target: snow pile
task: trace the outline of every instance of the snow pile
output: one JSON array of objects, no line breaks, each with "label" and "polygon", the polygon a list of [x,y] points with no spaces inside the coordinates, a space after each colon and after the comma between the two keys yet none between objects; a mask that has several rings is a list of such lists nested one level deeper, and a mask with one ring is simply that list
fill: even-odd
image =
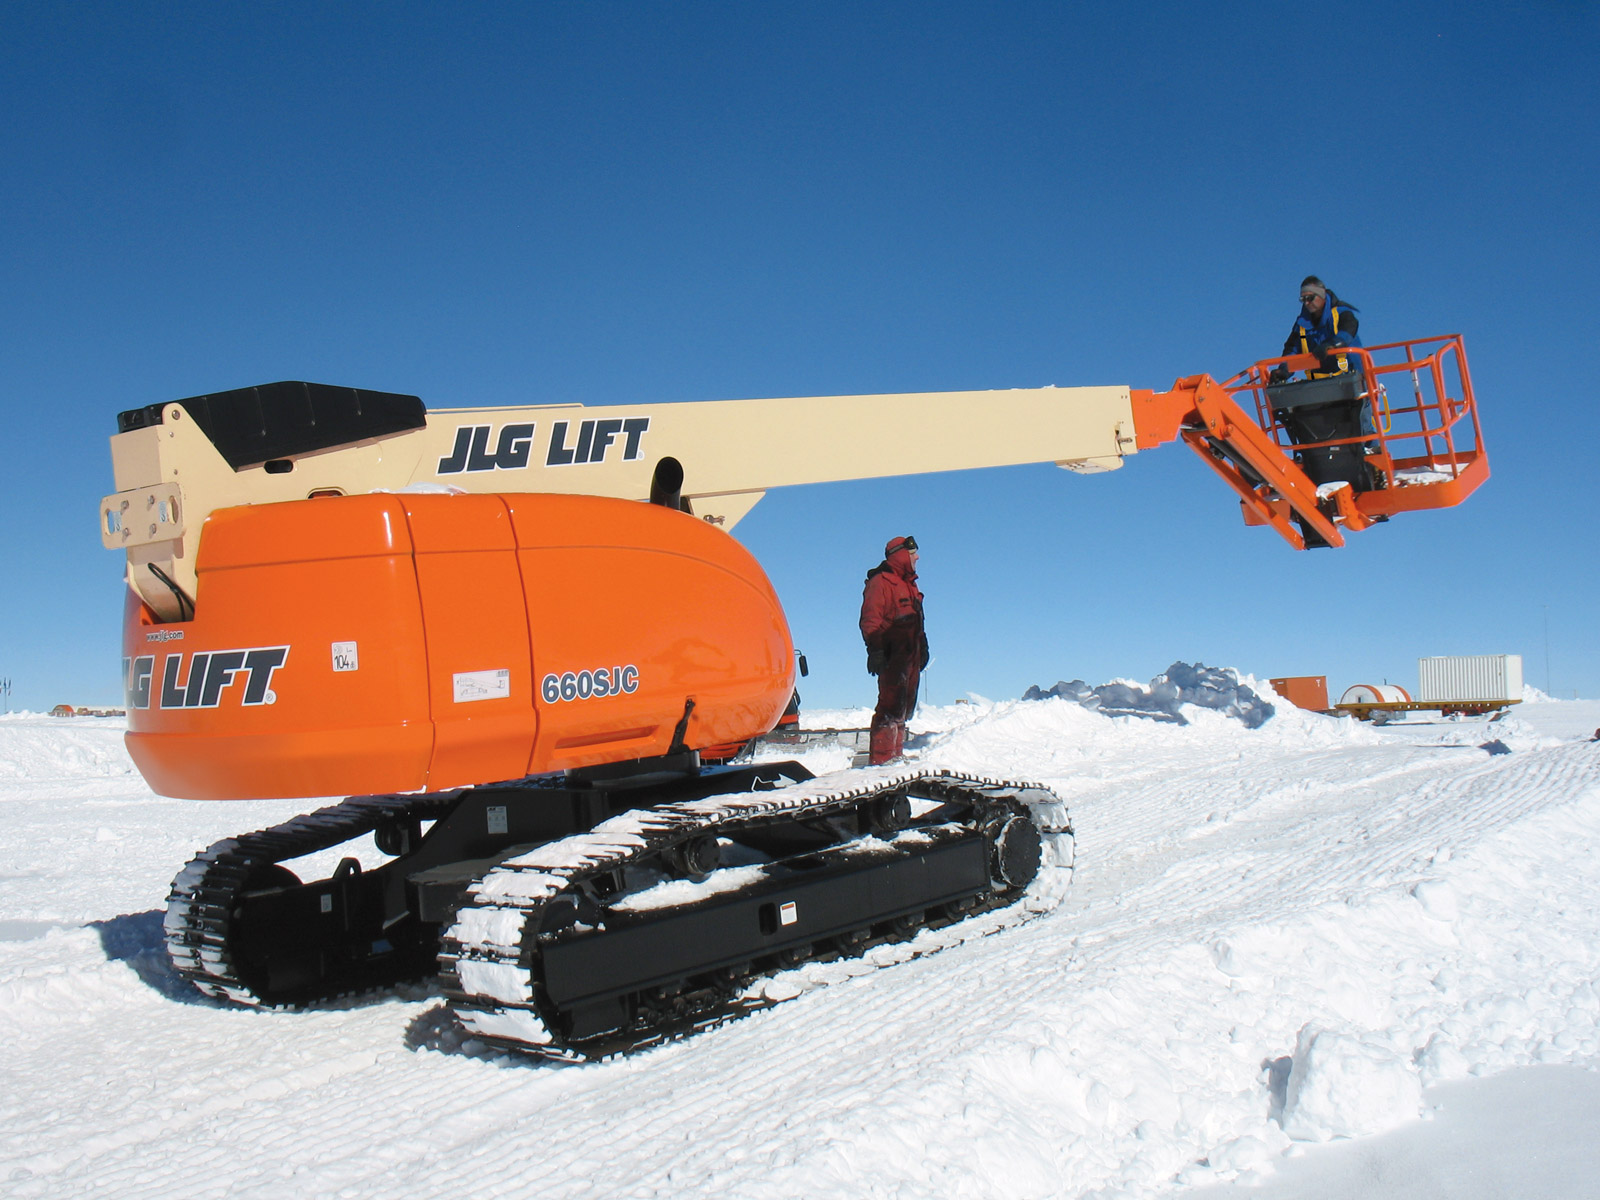
[{"label": "snow pile", "polygon": [[1520,752],[1554,748],[1570,738],[1553,734],[1545,729],[1542,722],[1537,725],[1517,715],[1517,708],[1500,712],[1486,721],[1449,718],[1426,725],[1410,722],[1414,735],[1424,737],[1438,745],[1474,746],[1492,754]]},{"label": "snow pile", "polygon": [[1377,1038],[1330,1031],[1307,1025],[1299,1032],[1280,1122],[1285,1133],[1296,1140],[1319,1141],[1381,1132],[1417,1118],[1422,1106],[1422,1086],[1418,1073],[1408,1059]]},{"label": "snow pile", "polygon": [[1257,728],[1274,715],[1275,707],[1242,682],[1236,671],[1180,662],[1174,663],[1146,687],[1130,681],[1118,680],[1092,688],[1081,680],[1061,681],[1046,691],[1032,685],[1023,695],[1022,700],[1060,698],[1109,715],[1141,715],[1183,724],[1188,722],[1182,710],[1187,705],[1219,711],[1242,722],[1246,728]]},{"label": "snow pile", "polygon": [[0,720],[0,782],[46,782],[116,779],[141,782],[123,746],[126,718],[61,718],[29,713],[11,714]]},{"label": "snow pile", "polygon": [[810,708],[802,702],[800,716],[800,726],[806,730],[863,728],[870,723],[874,710],[872,706],[863,706],[835,709]]}]

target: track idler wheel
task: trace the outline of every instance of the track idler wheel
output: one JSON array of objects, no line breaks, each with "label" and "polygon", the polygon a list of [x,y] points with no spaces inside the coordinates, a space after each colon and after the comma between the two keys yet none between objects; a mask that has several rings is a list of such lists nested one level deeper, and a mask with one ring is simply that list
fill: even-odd
[{"label": "track idler wheel", "polygon": [[720,865],[721,848],[716,838],[708,836],[696,836],[662,850],[661,857],[663,863],[676,878],[701,879],[708,875]]},{"label": "track idler wheel", "polygon": [[903,791],[873,798],[866,806],[868,825],[871,831],[878,834],[891,833],[904,829],[911,823],[911,803]]},{"label": "track idler wheel", "polygon": [[1042,860],[1042,838],[1037,827],[1029,817],[1020,814],[1005,817],[1001,820],[991,842],[991,878],[997,887],[1010,890],[1020,890],[1028,885],[1036,876]]},{"label": "track idler wheel", "polygon": [[416,819],[409,820],[384,822],[376,827],[373,832],[374,843],[380,852],[394,858],[411,853],[421,841],[420,821]]},{"label": "track idler wheel", "polygon": [[296,887],[300,886],[302,881],[291,869],[275,863],[263,863],[251,868],[243,884],[239,889],[239,895],[246,895],[267,891]]}]

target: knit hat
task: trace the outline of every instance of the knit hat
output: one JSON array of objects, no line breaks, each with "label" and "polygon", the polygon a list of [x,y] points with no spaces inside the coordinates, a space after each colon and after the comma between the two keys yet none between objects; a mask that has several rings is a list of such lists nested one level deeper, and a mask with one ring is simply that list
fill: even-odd
[{"label": "knit hat", "polygon": [[914,551],[919,549],[913,536],[907,536],[891,538],[885,548],[885,559],[902,549]]},{"label": "knit hat", "polygon": [[1327,287],[1316,276],[1309,276],[1300,286],[1300,294],[1302,298],[1308,294],[1318,295],[1326,300],[1328,293]]}]

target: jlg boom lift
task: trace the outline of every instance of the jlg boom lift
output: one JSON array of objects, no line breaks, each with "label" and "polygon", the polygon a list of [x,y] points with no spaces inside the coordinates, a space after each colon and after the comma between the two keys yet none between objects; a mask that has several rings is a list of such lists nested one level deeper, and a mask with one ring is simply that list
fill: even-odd
[{"label": "jlg boom lift", "polygon": [[[1272,366],[1312,369],[1315,359],[1266,360],[1225,384],[1197,375],[1164,392],[1098,387],[662,404],[426,410],[419,398],[292,382],[242,389],[123,412],[112,448],[118,491],[101,502],[102,539],[127,556],[124,662],[131,756],[158,793],[200,799],[353,795],[352,799],[203,851],[175,878],[165,928],[174,965],[204,993],[248,1003],[297,1003],[437,972],[465,1028],[492,1043],[549,1055],[587,1054],[723,1018],[749,1002],[751,978],[816,954],[843,953],[1016,899],[1038,871],[1043,848],[1070,855],[1070,828],[1057,797],[1035,785],[892,767],[814,778],[795,762],[702,768],[696,751],[765,734],[793,693],[795,656],[783,610],[760,566],[727,532],[772,487],[1039,461],[1094,474],[1167,441],[1184,440],[1237,491],[1247,522],[1270,525],[1295,546],[1329,544],[1392,514],[1458,503],[1488,476],[1461,340],[1455,337],[1354,351],[1360,374],[1269,386]],[[284,863],[370,835],[388,861],[366,870],[350,856],[327,878],[302,881]],[[1360,432],[1361,404],[1374,411],[1377,433]]]}]

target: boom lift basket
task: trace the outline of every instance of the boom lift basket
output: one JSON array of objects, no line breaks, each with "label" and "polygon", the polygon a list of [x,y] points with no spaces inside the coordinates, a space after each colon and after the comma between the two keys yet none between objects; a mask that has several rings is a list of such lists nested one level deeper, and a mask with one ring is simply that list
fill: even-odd
[{"label": "boom lift basket", "polygon": [[[1180,438],[1238,494],[1246,524],[1271,526],[1295,548],[1344,545],[1344,531],[1364,529],[1399,512],[1458,505],[1489,477],[1488,463],[1461,335],[1340,349],[1349,370],[1296,383],[1274,382],[1274,368],[1313,373],[1327,369],[1315,354],[1263,359],[1221,385],[1205,374],[1177,380],[1168,392],[1131,391],[1139,450]],[[1246,394],[1254,401],[1255,417],[1249,415]]]},{"label": "boom lift basket", "polygon": [[[1283,452],[1290,455],[1317,487],[1321,507],[1346,528],[1359,530],[1399,512],[1457,505],[1486,480],[1489,474],[1478,411],[1460,334],[1343,350],[1349,371],[1285,385],[1269,382],[1274,367],[1316,371],[1322,364],[1310,354],[1264,360],[1222,385],[1236,399],[1248,393],[1254,401],[1258,422]],[[1250,504],[1244,505],[1246,523],[1261,524]],[[1260,498],[1282,511],[1282,502],[1256,490]],[[1308,544],[1315,544],[1306,522],[1299,520]]]}]

